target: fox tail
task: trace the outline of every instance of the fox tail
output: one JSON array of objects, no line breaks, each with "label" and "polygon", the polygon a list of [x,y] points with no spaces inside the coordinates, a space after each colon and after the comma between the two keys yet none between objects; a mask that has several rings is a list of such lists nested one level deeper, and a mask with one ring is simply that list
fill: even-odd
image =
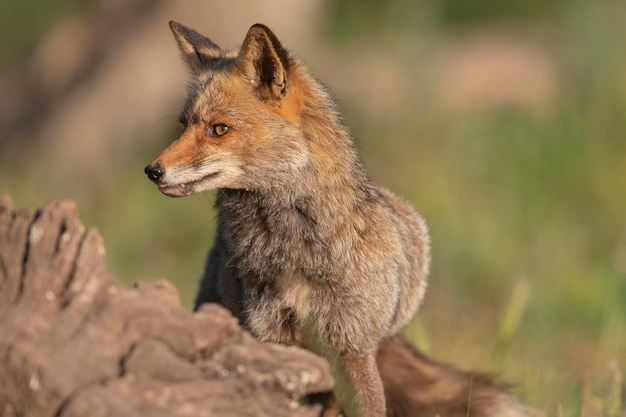
[{"label": "fox tail", "polygon": [[385,341],[381,344],[377,358],[377,364],[384,385],[387,407],[387,416],[395,417],[528,417],[528,411],[516,398],[508,392],[508,386],[497,382],[485,375],[461,370],[435,361],[425,356],[399,337],[395,336]]}]

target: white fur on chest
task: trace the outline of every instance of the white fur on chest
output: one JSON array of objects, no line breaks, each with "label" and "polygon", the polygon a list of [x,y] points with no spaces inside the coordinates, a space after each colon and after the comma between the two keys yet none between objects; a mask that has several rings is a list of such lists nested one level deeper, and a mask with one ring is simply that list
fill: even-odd
[{"label": "white fur on chest", "polygon": [[302,274],[297,273],[293,274],[284,274],[280,277],[278,286],[284,305],[292,309],[296,316],[298,331],[305,348],[323,356],[328,352],[327,346],[320,334],[319,329],[319,319],[315,314],[315,310],[312,306],[312,299],[315,295],[310,284]]},{"label": "white fur on chest", "polygon": [[309,283],[303,275],[299,273],[284,273],[277,281],[277,287],[281,298],[284,304],[295,312],[296,317],[299,321],[303,321],[307,319],[310,313],[312,289]]}]

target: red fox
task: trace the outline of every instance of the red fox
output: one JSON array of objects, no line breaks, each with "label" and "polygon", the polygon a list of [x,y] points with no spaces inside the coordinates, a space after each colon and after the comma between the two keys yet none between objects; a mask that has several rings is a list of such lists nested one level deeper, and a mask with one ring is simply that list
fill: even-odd
[{"label": "red fox", "polygon": [[182,134],[144,170],[163,194],[177,198],[217,188],[218,230],[215,244],[210,253],[195,306],[214,301],[227,307],[253,335],[262,341],[302,346],[328,359],[337,388],[323,400],[326,417],[342,412],[347,417],[422,416],[463,417],[523,416],[522,406],[503,387],[483,376],[457,370],[424,357],[396,335],[412,319],[425,294],[430,261],[430,239],[425,221],[404,200],[374,183],[362,166],[351,135],[344,125],[333,98],[301,62],[293,58],[268,28],[258,23],[250,28],[239,50],[225,51],[201,34],[174,21],[169,24],[192,76],[188,97],[181,112]]}]

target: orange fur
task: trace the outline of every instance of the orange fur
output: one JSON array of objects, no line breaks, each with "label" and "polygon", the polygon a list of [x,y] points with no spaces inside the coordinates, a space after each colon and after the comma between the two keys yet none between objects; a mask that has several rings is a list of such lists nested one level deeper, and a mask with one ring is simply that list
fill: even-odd
[{"label": "orange fur", "polygon": [[[326,416],[336,415],[340,408],[347,417],[371,417],[445,414],[449,417],[467,416],[468,374],[428,360],[394,336],[414,315],[423,299],[430,262],[430,241],[425,221],[404,200],[374,183],[363,168],[350,133],[343,124],[334,101],[325,88],[312,77],[303,63],[291,58],[273,33],[263,25],[251,26],[240,50],[223,51],[207,38],[177,23],[170,23],[182,55],[193,75],[188,98],[180,116],[184,128],[181,136],[145,169],[149,177],[168,196],[183,196],[217,188],[218,232],[203,276],[197,303],[218,302],[230,309],[255,336],[263,341],[303,346],[327,358],[337,382],[333,397],[325,397]],[[515,400],[486,378],[476,378],[480,398],[468,415],[487,417],[495,409],[502,416],[522,416]]]}]

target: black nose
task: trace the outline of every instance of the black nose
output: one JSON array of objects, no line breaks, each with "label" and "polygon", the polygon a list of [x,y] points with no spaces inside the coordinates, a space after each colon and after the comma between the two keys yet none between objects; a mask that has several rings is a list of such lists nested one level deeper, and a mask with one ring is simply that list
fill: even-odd
[{"label": "black nose", "polygon": [[154,163],[156,164],[151,164],[146,166],[144,170],[144,171],[150,180],[156,183],[158,183],[165,173],[165,169],[158,163]]}]

